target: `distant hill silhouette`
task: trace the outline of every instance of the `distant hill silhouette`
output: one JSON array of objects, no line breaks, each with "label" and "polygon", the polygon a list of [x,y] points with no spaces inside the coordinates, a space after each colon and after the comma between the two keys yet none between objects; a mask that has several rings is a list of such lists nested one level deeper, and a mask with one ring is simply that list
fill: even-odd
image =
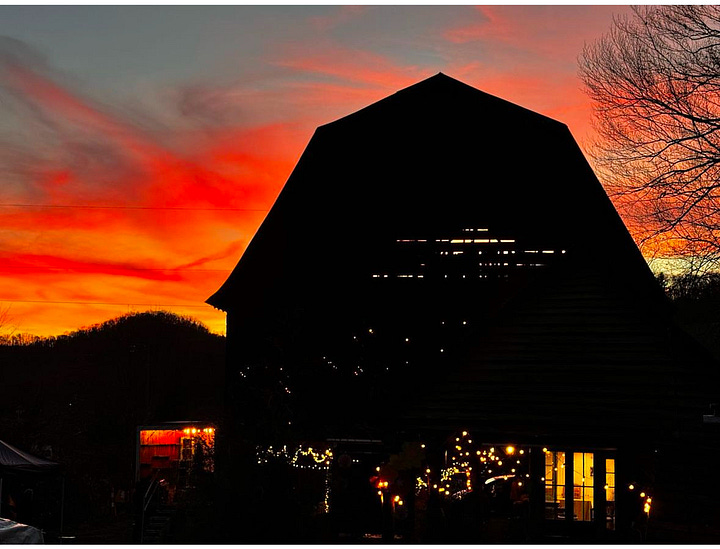
[{"label": "distant hill silhouette", "polygon": [[135,427],[140,424],[172,420],[211,420],[217,417],[222,395],[225,352],[225,338],[211,333],[197,321],[161,311],[130,314],[70,334],[21,345],[0,345],[0,385],[3,389],[0,404],[0,437],[15,445],[65,464],[78,490],[88,492],[76,495],[75,501],[86,503],[93,513],[102,512],[105,499],[109,502],[110,484],[117,489],[127,489],[131,486],[134,455]]}]

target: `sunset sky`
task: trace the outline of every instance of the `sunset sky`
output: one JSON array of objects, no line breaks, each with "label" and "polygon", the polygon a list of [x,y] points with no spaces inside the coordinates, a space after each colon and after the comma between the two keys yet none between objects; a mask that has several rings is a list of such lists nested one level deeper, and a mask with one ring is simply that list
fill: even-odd
[{"label": "sunset sky", "polygon": [[0,307],[8,309],[9,323],[0,329],[53,336],[133,311],[164,309],[196,317],[214,331],[224,333],[224,314],[203,303],[229,275],[279,192],[316,127],[350,113],[440,71],[481,89],[566,123],[582,146],[591,135],[591,111],[577,75],[577,59],[584,45],[608,31],[613,16],[630,12],[622,6],[493,6],[489,7],[289,6],[144,7],[140,6],[0,6]]}]

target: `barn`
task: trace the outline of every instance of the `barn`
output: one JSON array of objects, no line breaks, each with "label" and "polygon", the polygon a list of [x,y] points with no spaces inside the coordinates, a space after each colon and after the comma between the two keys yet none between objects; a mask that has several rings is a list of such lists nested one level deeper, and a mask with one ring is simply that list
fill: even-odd
[{"label": "barn", "polygon": [[350,115],[318,128],[273,206],[231,275],[207,303],[227,312],[228,431],[238,433],[224,451],[233,461],[257,446],[260,464],[284,454],[292,464],[314,447],[327,489],[323,500],[334,534],[399,536],[411,541],[534,541],[559,538],[626,541],[711,523],[719,473],[704,465],[716,457],[718,433],[702,416],[717,398],[717,367],[707,352],[674,325],[669,303],[566,125],[493,96],[439,73]]}]

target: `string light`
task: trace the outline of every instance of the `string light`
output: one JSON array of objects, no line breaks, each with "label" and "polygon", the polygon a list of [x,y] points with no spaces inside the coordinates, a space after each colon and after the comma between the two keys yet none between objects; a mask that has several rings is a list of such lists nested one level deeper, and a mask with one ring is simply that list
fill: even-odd
[{"label": "string light", "polygon": [[[258,463],[262,464],[267,463],[269,458],[271,458],[283,460],[293,467],[303,469],[326,470],[330,467],[333,455],[332,450],[328,449],[324,451],[317,451],[310,447],[305,450],[300,445],[295,451],[291,457],[286,445],[280,451],[274,451],[271,445],[266,450],[258,447],[257,451],[258,457]],[[308,459],[312,460],[311,464],[306,464]]]}]

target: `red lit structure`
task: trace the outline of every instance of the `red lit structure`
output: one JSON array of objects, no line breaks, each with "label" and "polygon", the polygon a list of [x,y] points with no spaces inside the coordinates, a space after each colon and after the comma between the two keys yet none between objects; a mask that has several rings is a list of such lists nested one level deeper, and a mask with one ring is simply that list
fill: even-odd
[{"label": "red lit structure", "polygon": [[173,422],[137,427],[136,482],[159,474],[173,487],[183,487],[187,480],[187,474],[194,464],[201,461],[198,465],[207,471],[212,471],[214,467],[213,457],[215,436],[215,427],[207,423],[195,422]]}]

